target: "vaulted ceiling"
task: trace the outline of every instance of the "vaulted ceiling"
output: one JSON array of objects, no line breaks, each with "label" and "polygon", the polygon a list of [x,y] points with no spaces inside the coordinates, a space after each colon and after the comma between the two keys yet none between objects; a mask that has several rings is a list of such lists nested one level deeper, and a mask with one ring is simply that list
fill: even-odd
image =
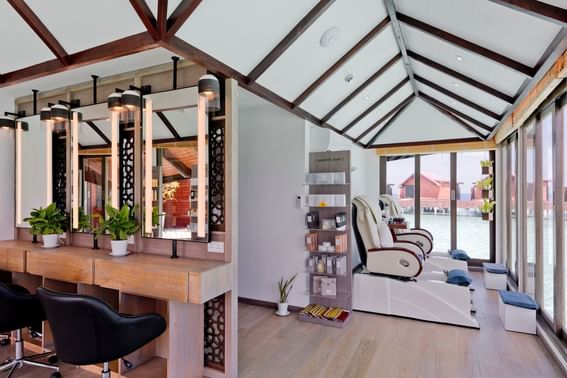
[{"label": "vaulted ceiling", "polygon": [[316,124],[334,131],[367,148],[412,142],[487,139],[567,47],[567,0],[532,1],[528,0],[309,0],[290,2],[258,0],[133,0],[127,1],[105,0],[9,0],[0,4],[0,29],[3,58],[0,62],[0,87],[6,88],[89,65],[103,65],[106,61],[132,55],[131,69],[150,64],[143,57],[150,50],[160,51],[160,59],[171,52],[207,67],[210,71],[235,78],[246,89]]}]

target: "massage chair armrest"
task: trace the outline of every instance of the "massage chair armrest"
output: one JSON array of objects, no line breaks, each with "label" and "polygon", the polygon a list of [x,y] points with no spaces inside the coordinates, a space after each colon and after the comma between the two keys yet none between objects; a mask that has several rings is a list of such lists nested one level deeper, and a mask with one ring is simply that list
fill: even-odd
[{"label": "massage chair armrest", "polygon": [[425,260],[426,256],[426,255],[422,248],[417,244],[411,241],[397,241],[395,242],[394,243],[394,247],[398,247],[410,250],[414,252],[414,253],[422,258],[422,260]]},{"label": "massage chair armrest", "polygon": [[433,241],[433,235],[428,230],[420,228],[411,228],[410,231],[413,231],[424,234],[425,235],[432,241]]},{"label": "massage chair armrest", "polygon": [[417,244],[422,250],[426,257],[432,251],[433,245],[430,239],[426,236],[420,233],[405,232],[403,233],[399,233],[395,234],[395,242],[408,241]]},{"label": "massage chair armrest", "polygon": [[378,252],[406,252],[411,254],[421,261],[423,260],[422,253],[414,252],[416,251],[407,248],[395,246],[394,247],[386,248],[373,248],[368,250],[367,253]]},{"label": "massage chair armrest", "polygon": [[419,254],[409,249],[400,247],[391,247],[389,248],[372,248],[367,251],[367,261],[366,266],[369,272],[373,273],[399,277],[403,277],[410,278],[418,276],[421,272],[423,268],[423,257]]}]

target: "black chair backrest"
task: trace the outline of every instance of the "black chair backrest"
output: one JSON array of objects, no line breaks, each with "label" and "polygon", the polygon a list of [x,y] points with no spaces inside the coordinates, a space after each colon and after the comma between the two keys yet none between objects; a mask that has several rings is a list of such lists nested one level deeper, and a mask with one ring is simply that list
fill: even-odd
[{"label": "black chair backrest", "polygon": [[45,315],[37,296],[31,294],[23,287],[11,284],[7,285],[0,282],[0,332],[7,332],[27,327],[34,323],[45,319]]},{"label": "black chair backrest", "polygon": [[367,251],[359,231],[357,221],[357,207],[355,203],[353,203],[352,208],[352,224],[356,242],[361,262],[362,265],[366,266],[367,260]]}]

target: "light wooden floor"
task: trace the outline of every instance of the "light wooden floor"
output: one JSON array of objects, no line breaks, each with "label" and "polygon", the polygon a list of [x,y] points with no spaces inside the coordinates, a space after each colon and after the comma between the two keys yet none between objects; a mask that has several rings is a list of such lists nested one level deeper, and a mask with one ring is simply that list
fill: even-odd
[{"label": "light wooden floor", "polygon": [[497,314],[497,291],[484,290],[480,273],[473,273],[475,291],[473,295],[481,330],[477,330],[400,318],[356,312],[348,327],[342,330],[298,321],[296,315],[285,318],[276,317],[271,309],[241,304],[239,308],[239,377],[460,377],[562,377],[561,372],[553,360],[547,356],[544,347],[536,336],[507,332],[503,328]]}]

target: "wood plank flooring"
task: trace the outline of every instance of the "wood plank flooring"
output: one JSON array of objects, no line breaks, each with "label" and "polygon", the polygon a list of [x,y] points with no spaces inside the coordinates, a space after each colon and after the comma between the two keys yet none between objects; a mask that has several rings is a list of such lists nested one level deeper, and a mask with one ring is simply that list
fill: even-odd
[{"label": "wood plank flooring", "polygon": [[298,321],[296,314],[286,318],[276,317],[271,309],[243,304],[239,305],[239,377],[473,377],[494,378],[517,377],[563,377],[555,362],[546,355],[546,349],[537,336],[504,331],[497,313],[497,291],[484,290],[481,273],[475,272],[473,285],[476,289],[473,296],[481,329],[477,330],[380,315],[355,312],[349,326],[343,330]]}]

